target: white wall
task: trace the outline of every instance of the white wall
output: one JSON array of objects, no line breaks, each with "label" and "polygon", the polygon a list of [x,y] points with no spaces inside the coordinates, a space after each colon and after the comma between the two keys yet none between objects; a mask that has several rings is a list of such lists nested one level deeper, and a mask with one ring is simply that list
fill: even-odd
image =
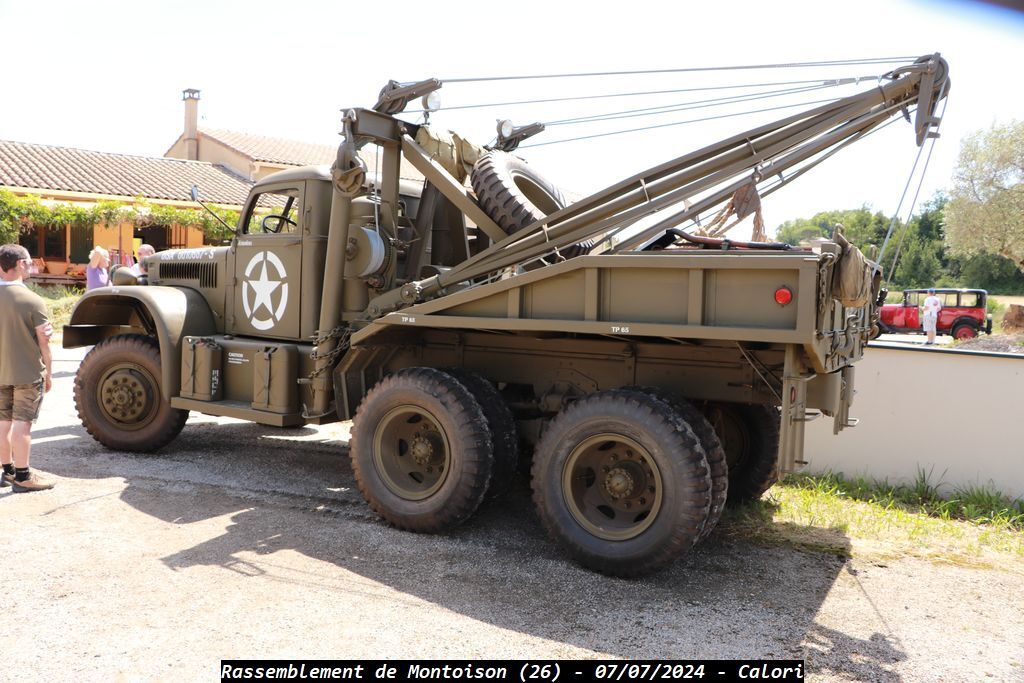
[{"label": "white wall", "polygon": [[856,393],[850,416],[860,418],[860,424],[833,437],[831,418],[821,418],[807,425],[805,453],[809,472],[820,473],[830,470],[851,477],[861,475],[888,480],[891,484],[912,483],[920,467],[932,471],[931,483],[944,483],[940,490],[948,494],[957,486],[990,484],[1012,498],[1024,497],[1024,355],[990,354],[951,350],[900,347],[872,342],[856,369]]}]

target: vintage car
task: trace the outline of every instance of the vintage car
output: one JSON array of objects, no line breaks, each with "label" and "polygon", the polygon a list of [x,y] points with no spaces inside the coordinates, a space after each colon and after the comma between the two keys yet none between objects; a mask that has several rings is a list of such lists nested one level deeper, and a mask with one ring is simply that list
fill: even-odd
[{"label": "vintage car", "polygon": [[[975,337],[982,331],[991,335],[992,325],[992,317],[987,312],[987,291],[979,289],[936,288],[935,293],[942,302],[936,329],[938,334],[948,334],[957,339],[967,339]],[[886,304],[881,307],[877,335],[885,333],[923,333],[921,321],[921,307],[924,300],[928,295],[928,289],[908,289],[903,292],[902,303]]]}]

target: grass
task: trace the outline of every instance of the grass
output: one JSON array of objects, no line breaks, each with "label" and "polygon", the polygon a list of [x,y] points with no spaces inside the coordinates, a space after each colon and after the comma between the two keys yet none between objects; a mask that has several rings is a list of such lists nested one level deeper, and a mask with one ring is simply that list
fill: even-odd
[{"label": "grass", "polygon": [[54,330],[55,337],[59,337],[65,324],[69,323],[71,311],[83,293],[83,289],[63,286],[50,287],[52,286],[41,287],[33,283],[27,283],[28,287],[43,298],[46,305],[49,318]]},{"label": "grass", "polygon": [[932,483],[933,473],[921,470],[911,484],[894,486],[885,481],[860,478],[847,479],[837,474],[788,476],[760,500],[727,511],[721,526],[722,533],[753,541],[834,554],[845,557],[890,558],[909,556],[968,566],[999,567],[1024,574],[1024,500],[1011,501],[990,486],[970,486],[954,490],[948,498],[938,495],[940,483]]}]

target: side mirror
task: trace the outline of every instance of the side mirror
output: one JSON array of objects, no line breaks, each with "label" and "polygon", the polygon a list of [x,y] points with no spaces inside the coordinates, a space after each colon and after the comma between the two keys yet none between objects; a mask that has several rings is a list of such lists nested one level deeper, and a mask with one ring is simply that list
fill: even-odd
[{"label": "side mirror", "polygon": [[193,184],[190,190],[190,195],[192,200],[198,203],[219,222],[230,232],[234,230],[233,226],[229,226],[226,222],[199,199],[199,189],[197,185]]}]

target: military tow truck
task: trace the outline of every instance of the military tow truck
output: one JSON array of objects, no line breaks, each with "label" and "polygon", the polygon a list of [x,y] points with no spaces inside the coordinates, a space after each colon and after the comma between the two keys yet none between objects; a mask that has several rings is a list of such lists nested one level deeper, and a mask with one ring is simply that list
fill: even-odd
[{"label": "military tow truck", "polygon": [[[900,112],[913,121],[918,145],[936,132],[935,106],[948,90],[947,65],[936,53],[895,69],[870,90],[735,135],[645,171],[571,205],[522,159],[510,153],[517,140],[488,150],[397,118],[410,100],[442,85],[437,80],[385,87],[375,108],[347,110],[334,166],[297,168],[272,175],[253,186],[230,246],[166,251],[147,257],[148,285],[116,272],[117,285],[83,295],[64,331],[64,348],[93,345],[75,376],[75,402],[84,427],[102,445],[123,451],[154,451],[167,445],[182,431],[190,410],[282,427],[353,420],[350,455],[357,486],[374,512],[399,529],[435,533],[463,522],[510,483],[524,459],[529,461],[535,507],[548,532],[585,566],[614,576],[635,576],[660,569],[712,532],[726,502],[759,497],[779,474],[802,467],[805,423],[823,414],[832,417],[835,433],[853,424],[854,367],[877,320],[878,268],[839,236],[806,249],[770,242],[734,242],[678,227],[724,203],[735,209],[757,195],[757,183],[772,178],[776,189]],[[379,174],[368,174],[357,152],[369,143],[383,156]],[[418,186],[399,178],[403,158],[427,178]]]}]

